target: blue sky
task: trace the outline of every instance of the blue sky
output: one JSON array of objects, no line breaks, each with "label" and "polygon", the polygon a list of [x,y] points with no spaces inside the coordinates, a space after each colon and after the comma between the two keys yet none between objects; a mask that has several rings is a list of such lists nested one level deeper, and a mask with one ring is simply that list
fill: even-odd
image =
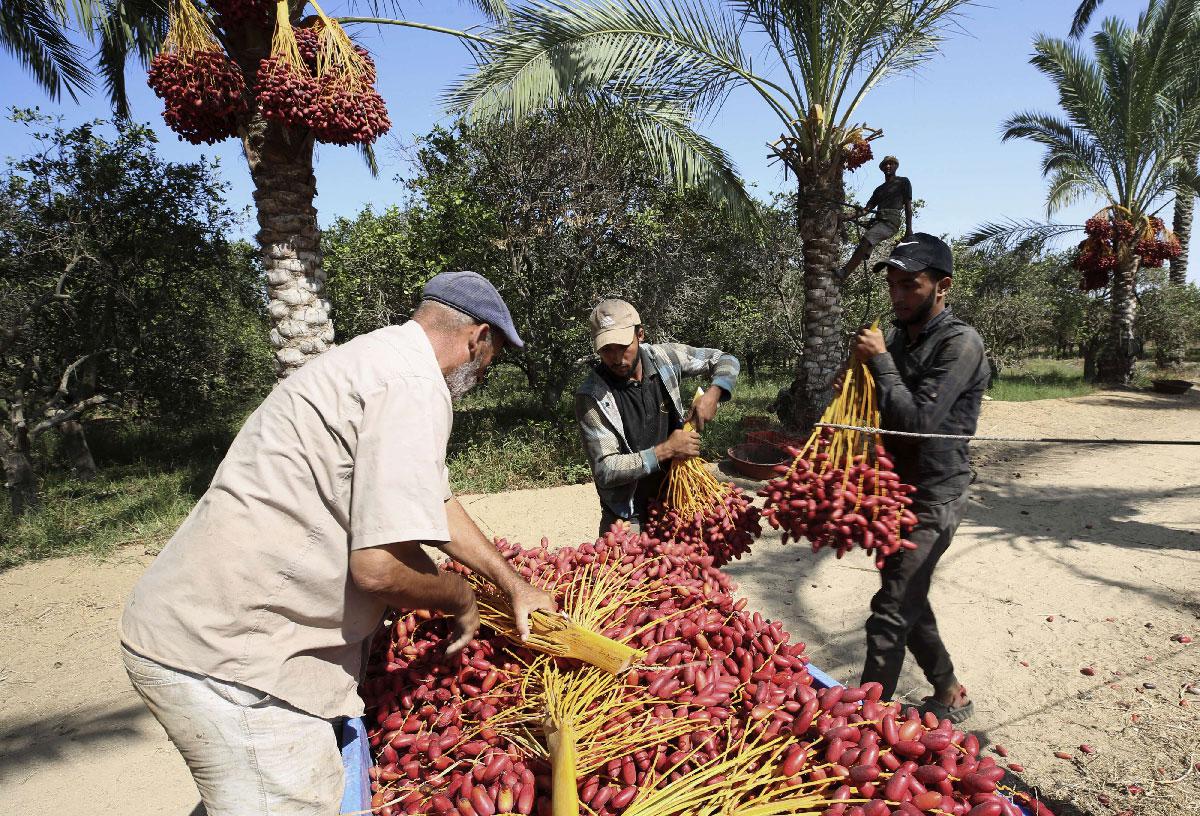
[{"label": "blue sky", "polygon": [[[914,75],[893,78],[872,93],[856,118],[885,131],[885,137],[875,143],[875,155],[896,154],[902,161],[901,173],[912,179],[915,195],[927,201],[916,228],[935,233],[961,234],[990,219],[1044,217],[1045,185],[1039,173],[1040,149],[1029,143],[1000,141],[1000,124],[1007,116],[1025,109],[1057,110],[1051,86],[1028,62],[1032,39],[1040,32],[1065,37],[1076,0],[987,0],[966,11],[961,32],[952,35],[940,55]],[[470,67],[467,51],[449,37],[408,29],[359,28],[354,35],[374,53],[394,130],[378,144],[381,174],[372,179],[355,150],[321,145],[317,153],[318,208],[322,225],[340,215],[352,215],[368,204],[381,208],[404,199],[404,189],[394,178],[406,171],[405,146],[436,123],[447,121],[439,102],[440,91]],[[778,170],[767,162],[765,144],[780,135],[779,123],[751,91],[736,91],[703,130],[730,153],[743,175],[763,197],[786,186]],[[135,118],[152,123],[162,136],[162,153],[173,160],[189,160],[203,152],[220,159],[223,175],[231,184],[230,202],[240,207],[251,204],[251,187],[239,146],[233,141],[202,149],[179,141],[160,121],[161,105],[145,85],[142,69],[131,65],[128,81]],[[66,117],[68,123],[108,115],[103,98],[50,103],[12,58],[0,54],[0,69],[5,80],[4,105],[35,106]],[[450,0],[404,4],[410,18],[452,27],[466,27],[480,21],[475,13]],[[0,122],[0,156],[20,155],[30,147],[25,130],[6,120]],[[1144,0],[1106,0],[1101,13],[1133,19],[1144,6]],[[851,187],[864,199],[881,177],[871,164],[849,177]],[[1057,215],[1059,221],[1081,224],[1101,203],[1087,202]],[[325,5],[330,14],[347,13],[347,1]],[[1200,281],[1200,269],[1192,269],[1191,280]]]}]

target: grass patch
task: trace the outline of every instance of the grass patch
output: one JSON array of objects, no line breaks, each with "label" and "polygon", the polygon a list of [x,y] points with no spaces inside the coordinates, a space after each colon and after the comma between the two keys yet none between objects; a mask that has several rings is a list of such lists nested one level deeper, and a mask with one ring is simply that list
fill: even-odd
[{"label": "grass patch", "polygon": [[142,465],[123,465],[104,469],[99,477],[89,483],[53,475],[42,482],[41,507],[18,520],[12,518],[7,505],[0,509],[0,570],[27,561],[78,553],[103,555],[122,545],[136,544],[152,551],[160,549],[192,507],[196,499],[189,490],[194,474],[186,467],[170,470]]},{"label": "grass patch", "polygon": [[1097,390],[1094,385],[1084,380],[1081,361],[1044,359],[1030,359],[1020,364],[1003,369],[987,393],[993,400],[1016,402],[1084,396]]},{"label": "grass patch", "polygon": [[236,424],[181,429],[150,422],[114,421],[95,422],[88,427],[88,440],[100,472],[96,479],[84,482],[72,477],[57,461],[57,452],[50,446],[40,459],[53,465],[40,479],[40,507],[19,519],[13,518],[6,496],[0,496],[0,570],[28,561],[78,553],[103,555],[122,545],[139,545],[150,551],[160,550],[203,492],[238,428]]}]

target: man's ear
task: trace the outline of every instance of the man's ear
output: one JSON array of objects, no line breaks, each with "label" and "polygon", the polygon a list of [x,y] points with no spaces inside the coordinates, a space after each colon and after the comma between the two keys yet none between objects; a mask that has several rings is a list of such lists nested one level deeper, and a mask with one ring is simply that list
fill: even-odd
[{"label": "man's ear", "polygon": [[937,285],[937,290],[940,295],[944,296],[948,294],[952,286],[952,277],[947,276],[940,280]]},{"label": "man's ear", "polygon": [[636,333],[636,337],[639,343],[644,342],[645,338],[645,332],[644,328],[639,327]]},{"label": "man's ear", "polygon": [[491,340],[491,327],[487,324],[476,324],[472,329],[468,339],[468,345],[470,351],[473,357],[480,348]]}]

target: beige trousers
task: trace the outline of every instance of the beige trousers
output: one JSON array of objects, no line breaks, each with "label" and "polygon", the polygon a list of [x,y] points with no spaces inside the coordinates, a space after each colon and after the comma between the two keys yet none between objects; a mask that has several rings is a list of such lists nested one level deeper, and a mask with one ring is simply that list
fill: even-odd
[{"label": "beige trousers", "polygon": [[208,816],[334,816],[339,813],[344,785],[344,771],[332,722],[297,710],[258,690],[208,677],[172,669],[122,647],[123,662],[134,687],[182,755],[193,776]]}]

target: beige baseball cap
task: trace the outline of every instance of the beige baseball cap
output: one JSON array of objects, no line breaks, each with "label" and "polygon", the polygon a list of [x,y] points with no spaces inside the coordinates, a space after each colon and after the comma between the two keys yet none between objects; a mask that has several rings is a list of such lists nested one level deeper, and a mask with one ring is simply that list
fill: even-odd
[{"label": "beige baseball cap", "polygon": [[627,302],[619,299],[607,299],[599,303],[592,311],[589,317],[589,324],[594,343],[594,349],[598,352],[608,344],[630,345],[636,337],[636,327],[641,325],[641,319],[635,308]]}]

